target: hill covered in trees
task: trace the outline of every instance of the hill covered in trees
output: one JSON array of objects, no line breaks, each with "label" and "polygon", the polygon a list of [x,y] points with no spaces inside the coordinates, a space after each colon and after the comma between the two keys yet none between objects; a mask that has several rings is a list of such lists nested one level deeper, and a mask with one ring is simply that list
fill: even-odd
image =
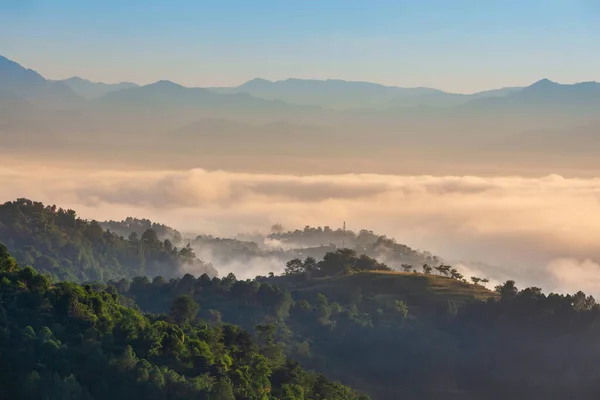
[{"label": "hill covered in trees", "polygon": [[282,248],[293,249],[301,258],[308,257],[322,258],[326,252],[340,248],[354,249],[358,254],[362,254],[384,261],[394,269],[400,269],[402,264],[422,265],[426,263],[430,265],[437,265],[442,262],[438,257],[428,252],[419,251],[405,245],[397,243],[394,239],[383,235],[377,234],[370,230],[363,229],[357,232],[339,228],[334,230],[327,226],[323,227],[316,227],[306,226],[303,230],[284,231],[280,225],[273,225],[271,234],[266,238],[281,244]]},{"label": "hill covered in trees", "polygon": [[125,220],[119,221],[108,221],[100,222],[100,225],[105,229],[124,237],[128,237],[134,232],[139,238],[148,230],[153,230],[161,241],[168,240],[174,244],[179,245],[184,241],[181,233],[175,229],[166,225],[150,221],[149,219],[140,219],[131,217],[127,217]]},{"label": "hill covered in trees", "polygon": [[183,294],[191,296],[201,305],[201,316],[216,323],[227,322],[239,324],[249,330],[259,326],[272,332],[275,341],[284,348],[286,354],[300,361],[304,367],[315,370],[365,392],[378,399],[399,398],[416,395],[439,396],[448,395],[450,389],[442,384],[426,389],[416,382],[413,374],[418,370],[431,375],[430,382],[437,381],[436,376],[449,366],[442,362],[446,349],[434,343],[441,334],[435,326],[436,321],[452,317],[459,307],[488,298],[496,298],[497,294],[477,285],[466,284],[461,280],[448,277],[396,272],[376,260],[349,249],[341,249],[327,254],[321,262],[309,257],[303,261],[295,259],[287,263],[286,274],[282,276],[258,277],[253,280],[238,280],[232,273],[222,279],[188,275],[178,280],[136,278],[126,285],[118,284],[117,289],[145,310],[156,313],[166,312],[175,297]]},{"label": "hill covered in trees", "polygon": [[318,261],[311,259],[301,261],[291,260],[285,276],[258,277],[253,280],[238,280],[231,274],[221,279],[187,275],[176,281],[136,279],[120,290],[142,308],[155,312],[165,312],[175,297],[183,294],[191,296],[201,305],[200,315],[216,324],[227,322],[255,330],[258,337],[268,331],[288,355],[300,361],[304,367],[315,370],[365,392],[375,399],[565,399],[574,394],[581,399],[593,399],[598,392],[598,377],[588,366],[600,361],[600,353],[595,350],[600,320],[600,310],[592,297],[580,292],[573,295],[544,294],[537,287],[518,290],[511,280],[491,291],[480,283],[470,284],[450,274],[424,268],[422,272],[394,272],[375,260],[348,250],[339,250]]},{"label": "hill covered in trees", "polygon": [[404,265],[414,265],[418,267],[426,263],[432,267],[442,264],[442,259],[428,252],[419,251],[405,245],[397,243],[394,239],[363,229],[357,233],[350,230],[337,229],[333,230],[328,227],[314,227],[306,226],[303,230],[285,231],[278,225],[274,225],[271,234],[265,236],[255,235],[248,237],[241,235],[237,238],[222,238],[209,235],[199,235],[194,239],[190,241],[191,246],[200,254],[215,265],[226,265],[244,263],[269,263],[278,262],[281,266],[291,259],[311,257],[317,259],[323,258],[327,253],[334,252],[339,249],[351,249],[358,254],[384,261],[391,269],[402,270]]},{"label": "hill covered in trees", "polygon": [[[318,259],[279,249],[289,257],[283,273],[241,280],[232,273],[220,278],[203,274],[185,274],[186,259],[196,259],[190,245],[177,249],[151,229],[125,238],[104,229],[96,222],[79,219],[74,212],[23,200],[0,205],[0,237],[27,268],[20,269],[2,246],[0,254],[0,378],[0,398],[99,399],[110,397],[229,399],[350,399],[359,396],[347,387],[328,381],[332,379],[379,399],[595,399],[600,391],[600,378],[593,367],[599,362],[600,308],[592,297],[580,292],[571,295],[545,294],[535,286],[519,290],[511,280],[490,290],[486,277],[467,277],[450,265],[367,232],[343,240],[356,248],[361,235],[375,244],[387,243],[402,254],[415,254],[419,263],[400,263],[400,271],[392,269],[386,258],[374,258],[357,249],[333,248]],[[269,237],[285,246],[298,238],[301,245],[312,245],[306,238],[339,235],[323,229],[311,228],[299,232],[275,232]],[[242,254],[265,254],[265,248],[240,240],[203,237],[195,239],[221,243],[223,254],[235,247]],[[82,286],[58,280],[105,280]],[[51,269],[40,261],[52,257]],[[315,371],[323,376],[303,372],[302,368]]]},{"label": "hill covered in trees", "polygon": [[172,400],[207,399],[231,400],[240,399],[279,399],[283,400],[318,399],[344,400],[365,399],[347,387],[329,381],[322,376],[305,372],[293,361],[285,357],[271,339],[268,329],[262,329],[263,335],[256,341],[238,326],[226,324],[211,326],[195,317],[197,305],[189,296],[178,296],[173,301],[168,315],[146,315],[120,304],[118,294],[110,288],[99,290],[89,285],[82,286],[69,282],[55,283],[29,267],[19,268],[4,246],[0,244],[0,399],[47,399],[97,400],[108,399],[168,399]]},{"label": "hill covered in trees", "polygon": [[6,245],[20,264],[33,266],[38,271],[46,273],[59,280],[82,281],[103,281],[140,276],[162,276],[169,278],[183,275],[186,268],[213,276],[217,275],[216,270],[210,265],[199,260],[189,246],[175,247],[169,239],[160,240],[155,230],[147,229],[140,235],[134,232],[125,238],[102,227],[97,221],[90,221],[79,218],[74,210],[67,210],[24,199],[17,200],[0,205],[0,241]]}]

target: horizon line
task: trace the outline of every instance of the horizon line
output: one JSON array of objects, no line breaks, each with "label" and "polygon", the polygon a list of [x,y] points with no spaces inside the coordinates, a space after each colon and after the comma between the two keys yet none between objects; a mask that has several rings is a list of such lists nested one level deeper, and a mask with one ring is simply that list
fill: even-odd
[{"label": "horizon line", "polygon": [[39,71],[25,66],[19,62],[0,54],[0,58],[3,58],[18,65],[23,68],[37,73],[45,79],[54,82],[62,82],[72,79],[76,79],[88,82],[94,84],[115,85],[126,84],[132,84],[138,87],[143,87],[155,84],[161,82],[169,82],[188,89],[231,89],[238,88],[253,81],[261,81],[274,84],[281,83],[293,80],[300,81],[325,82],[332,81],[348,83],[370,84],[392,89],[421,89],[434,90],[448,94],[465,95],[472,95],[496,90],[511,89],[520,89],[528,87],[544,81],[548,81],[554,84],[571,86],[582,84],[599,83],[598,81],[592,80],[584,80],[568,83],[560,82],[547,78],[541,78],[527,85],[511,85],[489,88],[472,92],[462,92],[448,91],[434,87],[426,86],[403,86],[391,85],[375,81],[357,80],[352,80],[336,78],[306,78],[290,77],[283,79],[269,79],[261,77],[255,77],[244,81],[234,86],[217,85],[201,86],[190,86],[179,83],[169,79],[160,79],[146,83],[141,83],[130,80],[112,82],[88,79],[79,74],[60,79],[49,78]]}]

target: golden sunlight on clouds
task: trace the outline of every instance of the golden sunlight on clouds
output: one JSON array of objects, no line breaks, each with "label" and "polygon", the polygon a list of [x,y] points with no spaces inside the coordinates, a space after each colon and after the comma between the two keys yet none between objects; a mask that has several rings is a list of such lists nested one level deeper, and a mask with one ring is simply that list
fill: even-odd
[{"label": "golden sunlight on clouds", "polygon": [[327,175],[301,176],[234,173],[196,169],[177,171],[131,171],[76,169],[9,164],[0,168],[0,196],[3,201],[24,197],[75,209],[83,217],[101,219],[121,219],[127,216],[145,217],[191,232],[225,235],[258,230],[266,231],[272,223],[279,222],[290,228],[317,225],[340,226],[344,220],[352,230],[369,229],[395,237],[398,241],[423,250],[429,250],[451,260],[482,261],[502,268],[488,273],[491,277],[520,279],[525,284],[536,283],[534,279],[544,279],[547,289],[571,290],[581,285],[582,279],[600,268],[591,261],[576,260],[600,259],[600,179],[569,179],[554,175],[538,178],[507,177],[359,175]]}]

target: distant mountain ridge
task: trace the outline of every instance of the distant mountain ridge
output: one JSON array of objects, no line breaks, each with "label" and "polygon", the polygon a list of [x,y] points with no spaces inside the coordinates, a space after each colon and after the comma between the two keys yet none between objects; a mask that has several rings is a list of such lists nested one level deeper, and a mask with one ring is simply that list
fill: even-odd
[{"label": "distant mountain ridge", "polygon": [[80,103],[81,98],[71,90],[68,86],[61,82],[54,82],[46,80],[43,76],[38,73],[0,55],[0,90],[9,91],[21,98],[33,103],[43,104],[45,106],[58,106],[65,105],[72,106]]},{"label": "distant mountain ridge", "polygon": [[[572,148],[585,148],[595,126],[591,122],[597,117],[600,104],[600,83],[561,84],[544,79],[526,87],[503,88],[471,94],[448,93],[432,88],[401,88],[366,82],[355,82],[332,79],[325,80],[289,79],[273,82],[259,77],[234,88],[190,88],[165,80],[142,86],[127,82],[115,84],[95,83],[81,78],[53,81],[4,57],[0,57],[0,138],[4,143],[29,149],[33,146],[54,146],[62,152],[71,146],[78,151],[99,152],[98,141],[104,141],[106,154],[137,152],[144,157],[165,153],[174,161],[211,152],[237,159],[241,156],[263,159],[272,154],[312,158],[310,165],[318,165],[332,156],[360,158],[383,151],[390,158],[392,149],[409,152],[428,150],[451,152],[467,156],[476,152],[467,149],[482,149],[488,144],[536,131],[542,140],[546,132],[559,129],[565,132],[582,127],[577,136],[581,142]],[[168,140],[173,134],[178,140]]]},{"label": "distant mountain ridge", "polygon": [[506,95],[501,97],[488,97],[472,100],[459,107],[498,112],[515,111],[530,111],[543,110],[553,112],[563,112],[596,113],[600,103],[600,83],[594,82],[584,82],[572,84],[561,84],[547,79],[543,79],[517,91],[510,92]]},{"label": "distant mountain ridge", "polygon": [[140,85],[130,82],[123,82],[111,84],[100,82],[93,82],[89,80],[78,77],[67,78],[56,82],[61,82],[68,86],[73,92],[86,99],[92,99],[101,97],[106,94],[115,91],[137,87]]},{"label": "distant mountain ridge", "polygon": [[[142,86],[129,82],[111,84],[91,81],[78,77],[58,81],[48,80],[38,73],[0,55],[0,90],[12,92],[20,98],[36,103],[46,100],[60,100],[59,104],[76,104],[91,100],[93,104],[119,102],[154,104],[182,106],[187,104],[192,107],[212,105],[216,103],[248,103],[240,105],[268,106],[272,107],[303,106],[341,110],[362,108],[382,110],[399,107],[453,107],[485,100],[486,106],[526,100],[550,104],[565,102],[583,104],[591,100],[595,105],[600,97],[600,84],[596,82],[585,82],[574,84],[561,84],[544,79],[526,87],[510,87],[483,91],[471,94],[448,93],[434,88],[421,87],[409,88],[382,85],[377,83],[334,79],[317,80],[292,78],[276,81],[256,78],[236,87],[190,88],[165,80]],[[214,95],[228,95],[223,97]]]},{"label": "distant mountain ridge", "polygon": [[423,87],[409,88],[382,85],[377,83],[333,79],[319,80],[291,78],[279,81],[271,81],[260,78],[256,78],[236,87],[216,88],[209,88],[218,93],[246,93],[256,97],[272,100],[279,100],[298,105],[315,105],[338,110],[360,108],[369,108],[382,109],[394,106],[442,105],[453,105],[468,97],[467,95],[447,93],[437,89]]}]

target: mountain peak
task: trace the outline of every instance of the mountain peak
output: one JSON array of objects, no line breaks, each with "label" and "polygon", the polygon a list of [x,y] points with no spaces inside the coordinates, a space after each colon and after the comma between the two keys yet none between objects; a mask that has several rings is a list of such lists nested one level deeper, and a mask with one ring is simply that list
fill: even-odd
[{"label": "mountain peak", "polygon": [[20,64],[1,55],[0,56],[0,66],[3,70],[4,73],[19,74],[27,74],[30,76],[35,76],[42,80],[45,79],[41,75],[34,71],[30,69],[25,68]]},{"label": "mountain peak", "polygon": [[4,56],[0,55],[0,62],[1,64],[16,65],[22,68],[25,68],[21,66],[21,65],[14,61]]},{"label": "mountain peak", "polygon": [[160,80],[156,82],[145,86],[146,87],[150,88],[169,89],[179,89],[184,87],[180,85],[169,80]]},{"label": "mountain peak", "polygon": [[545,78],[536,82],[529,87],[533,87],[552,86],[557,85],[557,83],[550,80],[546,78]]},{"label": "mountain peak", "polygon": [[78,76],[74,76],[63,80],[63,82],[88,82],[92,83],[89,80],[82,78]]},{"label": "mountain peak", "polygon": [[246,82],[239,87],[247,88],[258,87],[262,87],[266,85],[272,84],[274,82],[261,78],[257,77]]}]

